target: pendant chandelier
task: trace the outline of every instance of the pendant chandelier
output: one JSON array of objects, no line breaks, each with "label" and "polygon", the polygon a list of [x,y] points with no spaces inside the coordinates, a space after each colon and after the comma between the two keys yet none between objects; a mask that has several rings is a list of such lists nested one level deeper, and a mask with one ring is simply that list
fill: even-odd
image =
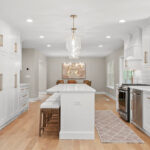
[{"label": "pendant chandelier", "polygon": [[81,42],[80,38],[75,35],[75,30],[76,32],[77,28],[75,28],[74,23],[74,19],[78,16],[74,15],[69,16],[73,19],[73,27],[71,28],[72,32],[72,33],[71,37],[68,38],[66,42],[66,47],[68,51],[69,55],[69,58],[74,58],[72,59],[79,58],[81,46]]}]

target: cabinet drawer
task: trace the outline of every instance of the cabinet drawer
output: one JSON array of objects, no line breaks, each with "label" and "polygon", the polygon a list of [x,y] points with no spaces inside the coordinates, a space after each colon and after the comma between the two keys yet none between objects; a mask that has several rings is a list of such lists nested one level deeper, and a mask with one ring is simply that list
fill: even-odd
[{"label": "cabinet drawer", "polygon": [[150,119],[148,115],[146,116],[144,116],[143,119],[143,124],[148,124],[150,127]]},{"label": "cabinet drawer", "polygon": [[20,99],[28,98],[28,94],[26,93],[21,95],[20,94]]},{"label": "cabinet drawer", "polygon": [[150,100],[150,92],[144,92],[144,98],[146,98]]},{"label": "cabinet drawer", "polygon": [[144,102],[143,106],[143,110],[150,110],[150,103]]},{"label": "cabinet drawer", "polygon": [[144,108],[147,107],[149,107],[150,109],[150,94],[144,94],[143,100]]},{"label": "cabinet drawer", "polygon": [[143,124],[143,128],[148,132],[150,133],[150,125],[148,124]]},{"label": "cabinet drawer", "polygon": [[150,102],[150,96],[148,95],[144,95],[144,101],[146,102]]},{"label": "cabinet drawer", "polygon": [[150,93],[148,92],[144,92],[143,99],[143,127],[146,131],[150,133]]}]

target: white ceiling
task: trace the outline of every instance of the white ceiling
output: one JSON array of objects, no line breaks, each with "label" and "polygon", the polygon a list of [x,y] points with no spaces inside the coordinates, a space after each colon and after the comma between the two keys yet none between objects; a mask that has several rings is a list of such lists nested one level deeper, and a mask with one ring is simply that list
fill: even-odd
[{"label": "white ceiling", "polygon": [[[0,0],[0,17],[17,28],[21,33],[24,48],[34,48],[41,51],[48,56],[66,56],[67,52],[65,46],[65,41],[68,36],[70,36],[71,32],[72,21],[69,14],[77,14],[78,16],[75,23],[77,28],[78,28],[77,33],[82,39],[82,49],[81,56],[105,56],[109,54],[113,51],[123,46],[123,38],[136,27],[143,26],[149,23],[150,7],[150,0]],[[121,19],[124,19],[128,21],[124,24],[120,24],[117,22]],[[35,21],[32,23],[27,23],[26,19],[31,18]],[[110,35],[113,37],[110,39],[106,39],[105,36]],[[49,42],[52,46],[51,48],[47,48],[46,46]],[[38,37],[43,34],[45,37],[43,40]],[[102,49],[97,46],[102,43],[104,46]]]}]

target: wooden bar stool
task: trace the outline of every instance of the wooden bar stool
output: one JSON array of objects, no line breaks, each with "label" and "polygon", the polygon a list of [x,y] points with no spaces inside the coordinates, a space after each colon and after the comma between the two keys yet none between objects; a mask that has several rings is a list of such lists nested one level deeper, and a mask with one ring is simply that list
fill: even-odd
[{"label": "wooden bar stool", "polygon": [[56,85],[60,84],[64,84],[64,80],[57,80],[56,83]]},{"label": "wooden bar stool", "polygon": [[47,99],[46,102],[49,102],[56,101],[60,103],[60,93],[55,93]]},{"label": "wooden bar stool", "polygon": [[58,121],[58,125],[60,130],[60,106],[59,102],[54,102],[54,101],[52,102],[45,102],[41,104],[40,109],[40,115],[39,130],[39,136],[41,136],[41,131],[45,132],[44,131],[44,129],[49,125],[47,124],[51,124],[51,120],[54,115],[56,117],[57,115]]},{"label": "wooden bar stool", "polygon": [[83,83],[88,85],[91,86],[91,81],[87,80],[84,80]]},{"label": "wooden bar stool", "polygon": [[68,80],[68,84],[76,84],[78,82],[75,80]]}]

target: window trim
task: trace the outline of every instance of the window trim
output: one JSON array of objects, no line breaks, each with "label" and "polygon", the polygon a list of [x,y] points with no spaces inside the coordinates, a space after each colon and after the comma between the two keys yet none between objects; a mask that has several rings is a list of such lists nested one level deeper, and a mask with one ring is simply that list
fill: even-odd
[{"label": "window trim", "polygon": [[[115,75],[114,68],[114,61],[112,60],[107,62],[107,83],[106,87],[112,89],[114,89],[115,85],[114,84],[115,84],[114,79],[114,73]],[[109,81],[112,80],[108,78],[108,76],[111,76],[111,79],[113,76],[113,81]],[[113,82],[113,84],[112,86],[110,83]]]}]

